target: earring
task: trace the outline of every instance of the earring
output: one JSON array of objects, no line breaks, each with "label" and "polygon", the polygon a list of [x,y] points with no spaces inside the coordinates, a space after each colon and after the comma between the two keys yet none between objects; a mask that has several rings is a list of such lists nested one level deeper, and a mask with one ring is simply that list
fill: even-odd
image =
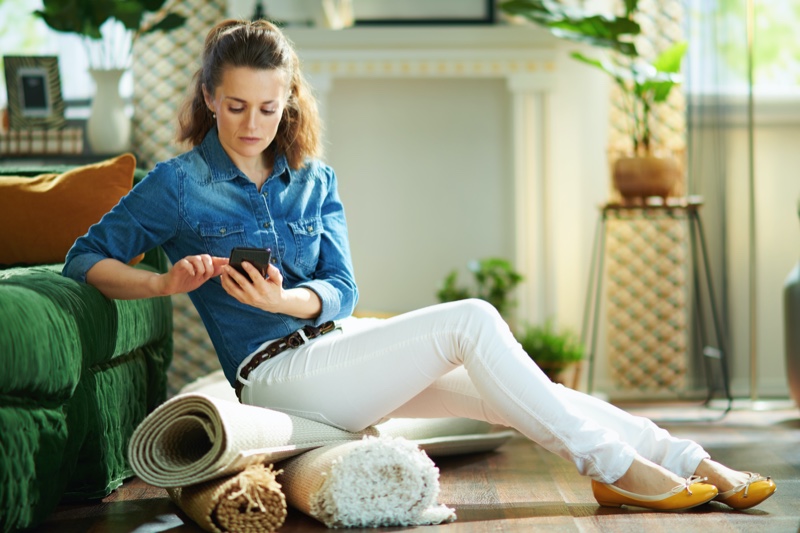
[{"label": "earring", "polygon": [[212,119],[216,120],[214,119],[216,119],[216,114],[212,112]]}]

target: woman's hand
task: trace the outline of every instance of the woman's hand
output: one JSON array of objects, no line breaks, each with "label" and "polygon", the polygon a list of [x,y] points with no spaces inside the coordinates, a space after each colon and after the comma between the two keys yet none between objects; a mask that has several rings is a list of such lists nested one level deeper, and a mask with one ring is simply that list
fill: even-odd
[{"label": "woman's hand", "polygon": [[226,266],[222,268],[221,280],[222,286],[227,293],[235,298],[240,302],[270,312],[279,312],[281,305],[284,301],[283,277],[278,268],[270,263],[267,268],[267,278],[262,278],[260,271],[247,261],[243,261],[242,266],[248,275],[246,277],[232,267]]},{"label": "woman's hand", "polygon": [[248,262],[243,261],[242,265],[248,276],[243,275],[230,266],[222,267],[221,283],[225,291],[240,302],[273,313],[280,313],[299,318],[312,319],[320,316],[322,305],[319,296],[311,290],[303,287],[283,289],[283,277],[279,269],[271,263],[267,267],[267,279],[263,278],[258,270]]},{"label": "woman's hand", "polygon": [[221,274],[223,269],[228,263],[228,258],[214,257],[208,254],[187,256],[175,263],[168,272],[159,277],[160,294],[168,295],[193,291],[210,279]]}]

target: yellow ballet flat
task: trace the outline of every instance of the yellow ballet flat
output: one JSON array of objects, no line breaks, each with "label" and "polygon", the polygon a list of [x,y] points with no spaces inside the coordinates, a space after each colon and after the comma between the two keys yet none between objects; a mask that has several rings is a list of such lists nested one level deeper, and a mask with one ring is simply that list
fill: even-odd
[{"label": "yellow ballet flat", "polygon": [[746,482],[726,492],[720,493],[716,496],[715,500],[725,504],[735,509],[740,510],[748,509],[759,504],[774,494],[777,488],[774,482],[770,477],[765,477],[755,473],[748,472],[749,478]]},{"label": "yellow ballet flat", "polygon": [[656,510],[673,511],[687,509],[704,504],[716,497],[719,490],[713,485],[704,482],[707,478],[693,476],[687,479],[684,484],[677,486],[667,493],[651,496],[635,494],[613,486],[592,480],[592,486],[593,494],[597,502],[603,507],[619,507],[623,505],[633,506]]}]

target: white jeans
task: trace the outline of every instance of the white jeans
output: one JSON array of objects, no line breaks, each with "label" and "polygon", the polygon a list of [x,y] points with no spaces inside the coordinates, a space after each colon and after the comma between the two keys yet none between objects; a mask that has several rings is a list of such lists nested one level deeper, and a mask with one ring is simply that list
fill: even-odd
[{"label": "white jeans", "polygon": [[551,382],[519,345],[508,326],[492,306],[481,300],[467,300],[437,305],[387,319],[346,319],[342,330],[326,334],[297,349],[288,350],[258,366],[249,376],[242,393],[243,402],[309,418],[355,432],[390,417],[464,417],[512,427],[547,449],[574,463],[580,473],[609,484],[623,476],[637,453],[684,478],[690,476],[707,453],[694,441],[675,438],[646,418],[637,417],[596,398]]}]

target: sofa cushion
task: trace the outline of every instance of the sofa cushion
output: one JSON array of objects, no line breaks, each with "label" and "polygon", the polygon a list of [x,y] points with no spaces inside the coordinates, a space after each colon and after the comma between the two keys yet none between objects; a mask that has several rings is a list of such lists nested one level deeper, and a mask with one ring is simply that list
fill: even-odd
[{"label": "sofa cushion", "polygon": [[54,173],[42,174],[34,177],[14,176],[0,176],[0,227],[4,228],[0,235],[0,265],[31,265],[63,262],[67,252],[77,238],[83,234],[119,201],[132,187],[136,161],[132,154],[124,154],[104,161],[71,169],[59,174]]}]

